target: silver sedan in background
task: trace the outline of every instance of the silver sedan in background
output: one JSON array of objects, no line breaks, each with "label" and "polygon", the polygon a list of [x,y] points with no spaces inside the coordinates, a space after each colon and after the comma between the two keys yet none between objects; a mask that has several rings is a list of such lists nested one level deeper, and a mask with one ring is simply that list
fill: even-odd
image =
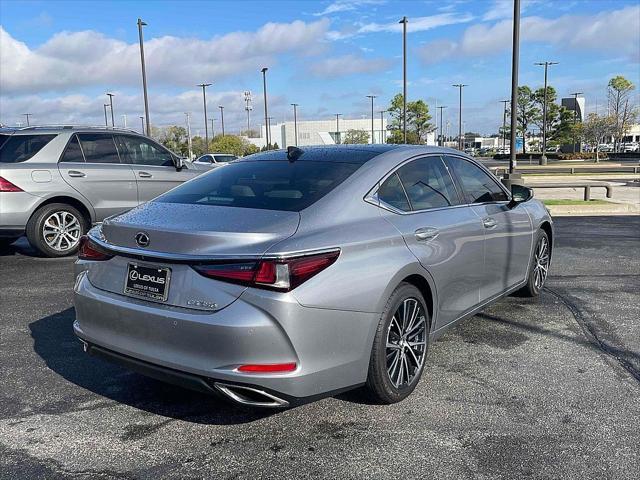
[{"label": "silver sedan in background", "polygon": [[352,145],[269,151],[244,158],[203,175],[131,211],[108,219],[83,239],[76,268],[74,330],[88,352],[115,361],[146,374],[203,391],[217,392],[239,403],[268,407],[282,407],[364,385],[375,401],[386,404],[401,401],[414,390],[424,370],[429,345],[448,328],[512,291],[533,297],[541,292],[549,268],[553,238],[552,220],[544,206],[532,197],[532,190],[517,186],[510,192],[480,164],[458,151],[423,146]]}]

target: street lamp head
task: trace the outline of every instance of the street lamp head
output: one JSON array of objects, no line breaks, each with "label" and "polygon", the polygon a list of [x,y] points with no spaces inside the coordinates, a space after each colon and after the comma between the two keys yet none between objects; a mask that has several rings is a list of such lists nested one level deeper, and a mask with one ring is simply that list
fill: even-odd
[{"label": "street lamp head", "polygon": [[147,26],[147,24],[139,18],[138,18],[137,22],[139,26]]},{"label": "street lamp head", "polygon": [[268,68],[267,67],[263,67],[261,70],[261,71],[263,74],[267,72],[268,70]]},{"label": "street lamp head", "polygon": [[212,83],[201,83],[203,84],[199,84],[195,86],[199,86],[203,88],[207,87],[212,85]]},{"label": "street lamp head", "polygon": [[401,24],[405,24],[408,23],[408,20],[406,16],[405,16],[397,23]]}]

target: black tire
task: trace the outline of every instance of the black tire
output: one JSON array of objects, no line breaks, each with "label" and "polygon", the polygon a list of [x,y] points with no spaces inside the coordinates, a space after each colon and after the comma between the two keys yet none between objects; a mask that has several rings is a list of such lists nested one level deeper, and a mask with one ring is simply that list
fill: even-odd
[{"label": "black tire", "polygon": [[[537,297],[542,290],[547,277],[547,273],[550,263],[551,245],[547,233],[542,229],[537,233],[536,242],[530,262],[529,271],[527,282],[524,287],[517,291],[517,295],[523,297]],[[546,270],[540,283],[540,272],[536,267],[538,266],[540,249],[542,244],[546,245],[546,259]]]},{"label": "black tire", "polygon": [[[430,319],[428,309],[423,296],[414,285],[407,283],[401,283],[391,295],[381,316],[374,340],[370,360],[366,388],[372,400],[382,404],[392,404],[403,400],[412,393],[419,381],[423,371],[429,344]],[[395,314],[406,305],[405,300],[414,299],[421,308],[418,314],[424,316],[424,344],[419,369],[412,365],[413,376],[410,381],[399,386],[393,383],[388,367],[393,369],[394,351],[388,352],[387,347],[387,337],[391,337],[393,329],[391,324]],[[404,354],[410,347],[402,347],[400,355]],[[407,353],[407,358],[412,362],[411,358]],[[387,354],[393,355],[388,360]]]},{"label": "black tire", "polygon": [[[89,223],[79,210],[70,205],[61,203],[52,203],[39,208],[31,217],[28,222],[26,228],[26,235],[31,245],[42,255],[48,257],[62,257],[72,255],[77,252],[79,245],[77,240],[74,244],[66,238],[59,249],[53,248],[48,243],[43,230],[45,226],[45,221],[55,214],[62,215],[66,218],[71,218],[69,215],[73,216],[77,221],[79,226],[79,236],[83,235],[87,232]],[[74,238],[77,230],[73,230]],[[63,248],[71,244],[70,248]]]}]

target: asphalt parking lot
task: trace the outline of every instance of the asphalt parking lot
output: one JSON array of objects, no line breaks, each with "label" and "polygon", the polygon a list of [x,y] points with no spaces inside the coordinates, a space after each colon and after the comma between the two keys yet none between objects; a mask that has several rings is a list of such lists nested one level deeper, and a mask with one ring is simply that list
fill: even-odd
[{"label": "asphalt parking lot", "polygon": [[560,218],[556,219],[556,246],[551,276],[541,298],[534,300],[510,297],[452,329],[430,349],[427,369],[417,390],[405,402],[391,406],[369,405],[360,392],[352,392],[286,411],[248,410],[134,374],[84,354],[72,331],[72,259],[35,259],[24,241],[0,253],[0,351],[0,478],[320,478],[638,478],[640,455],[640,216]]}]

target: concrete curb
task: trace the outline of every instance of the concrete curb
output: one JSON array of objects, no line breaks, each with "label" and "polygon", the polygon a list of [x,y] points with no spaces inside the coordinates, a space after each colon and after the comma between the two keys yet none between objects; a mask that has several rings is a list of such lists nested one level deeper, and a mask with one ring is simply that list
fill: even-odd
[{"label": "concrete curb", "polygon": [[638,206],[624,203],[611,203],[606,205],[601,204],[593,205],[547,205],[547,207],[550,211],[552,216],[597,216],[620,215],[640,215],[640,209]]}]

